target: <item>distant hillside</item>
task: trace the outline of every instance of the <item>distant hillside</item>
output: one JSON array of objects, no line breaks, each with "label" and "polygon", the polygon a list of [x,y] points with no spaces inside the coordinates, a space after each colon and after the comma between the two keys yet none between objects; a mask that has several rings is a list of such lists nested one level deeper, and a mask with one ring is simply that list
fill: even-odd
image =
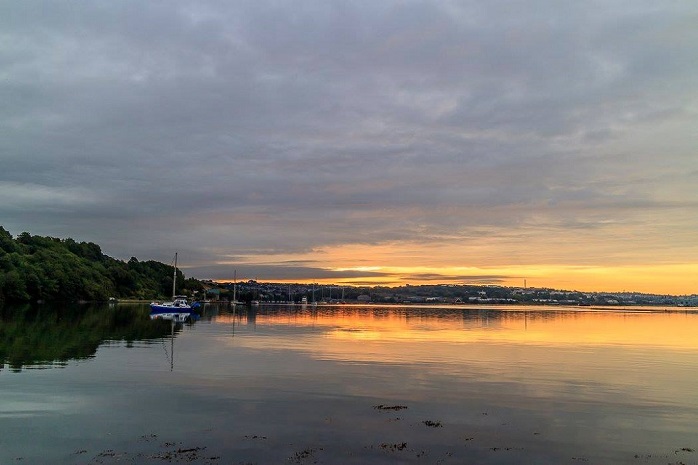
[{"label": "distant hillside", "polygon": [[[25,302],[40,300],[76,301],[83,300],[92,301],[107,300],[111,297],[141,299],[154,299],[170,296],[172,288],[173,267],[153,260],[141,262],[133,257],[126,263],[103,254],[99,245],[88,242],[77,242],[71,238],[63,239],[51,237],[33,236],[25,232],[15,238],[0,225],[0,301]],[[186,279],[178,269],[177,280],[177,293],[203,289],[201,283],[194,279]]]}]

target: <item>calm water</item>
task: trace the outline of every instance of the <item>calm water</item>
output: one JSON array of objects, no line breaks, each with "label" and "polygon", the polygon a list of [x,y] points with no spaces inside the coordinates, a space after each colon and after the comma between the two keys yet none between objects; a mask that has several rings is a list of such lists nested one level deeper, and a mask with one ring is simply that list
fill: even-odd
[{"label": "calm water", "polygon": [[231,313],[227,308],[207,307],[201,321],[175,328],[147,320],[147,307],[123,305],[108,307],[39,308],[5,308],[0,325],[0,464],[196,463],[205,464],[405,464],[530,464],[696,464],[698,455],[698,314],[689,312],[605,311],[592,310],[381,307],[262,308]]}]

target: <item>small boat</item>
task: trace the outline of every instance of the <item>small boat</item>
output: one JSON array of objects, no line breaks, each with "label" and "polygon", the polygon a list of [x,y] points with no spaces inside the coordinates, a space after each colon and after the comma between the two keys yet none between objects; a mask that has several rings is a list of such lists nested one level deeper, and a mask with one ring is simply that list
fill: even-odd
[{"label": "small boat", "polygon": [[193,320],[197,315],[195,309],[199,307],[198,301],[191,305],[188,303],[185,296],[175,296],[172,302],[156,303],[151,303],[150,308],[151,306],[150,319],[162,319],[173,320],[176,322],[187,322]]},{"label": "small boat", "polygon": [[194,320],[198,316],[195,310],[200,306],[197,301],[190,306],[185,296],[175,295],[177,271],[177,254],[175,254],[174,264],[173,287],[173,298],[172,302],[168,302],[160,303],[154,302],[150,304],[151,311],[150,316],[151,319],[161,319],[172,320],[175,322],[188,322]]}]

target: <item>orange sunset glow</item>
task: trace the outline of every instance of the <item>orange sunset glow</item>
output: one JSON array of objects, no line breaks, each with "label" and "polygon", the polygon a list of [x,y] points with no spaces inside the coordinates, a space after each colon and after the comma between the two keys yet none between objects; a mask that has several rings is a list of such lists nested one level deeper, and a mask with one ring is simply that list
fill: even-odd
[{"label": "orange sunset glow", "polygon": [[[345,278],[317,277],[300,282],[315,282],[319,284],[329,284],[367,286],[392,286],[426,284],[491,284],[514,287],[523,286],[524,278],[529,287],[543,287],[587,292],[620,291],[680,295],[689,295],[698,292],[698,264],[693,263],[627,264],[605,264],[601,265],[583,264],[577,265],[551,262],[538,264],[511,264],[494,249],[475,257],[471,252],[462,248],[433,245],[418,247],[412,244],[391,244],[385,246],[347,245],[294,255],[287,254],[246,257],[239,262],[228,265],[231,269],[241,264],[275,260],[279,262],[300,261],[337,274],[352,272],[358,276]],[[478,261],[485,264],[478,266],[463,266],[461,262]],[[297,283],[299,279],[277,279],[283,283]],[[231,276],[220,280],[233,281]],[[501,262],[493,265],[487,265],[492,262]]]}]

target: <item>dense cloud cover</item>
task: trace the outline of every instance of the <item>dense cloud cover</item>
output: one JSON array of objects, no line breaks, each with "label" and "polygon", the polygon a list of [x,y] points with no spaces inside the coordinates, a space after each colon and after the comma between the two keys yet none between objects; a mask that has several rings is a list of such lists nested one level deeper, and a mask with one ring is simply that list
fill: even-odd
[{"label": "dense cloud cover", "polygon": [[3,2],[0,14],[0,224],[16,235],[22,231],[98,242],[110,256],[168,260],[177,249],[198,277],[229,278],[232,265],[259,279],[380,276],[367,255],[328,265],[333,248],[354,246],[368,250],[388,246],[401,251],[399,261],[425,264],[436,248],[455,263],[478,268],[475,279],[489,266],[551,264],[574,265],[697,263],[698,175],[698,3],[689,1],[379,1],[104,1],[82,2]]}]

